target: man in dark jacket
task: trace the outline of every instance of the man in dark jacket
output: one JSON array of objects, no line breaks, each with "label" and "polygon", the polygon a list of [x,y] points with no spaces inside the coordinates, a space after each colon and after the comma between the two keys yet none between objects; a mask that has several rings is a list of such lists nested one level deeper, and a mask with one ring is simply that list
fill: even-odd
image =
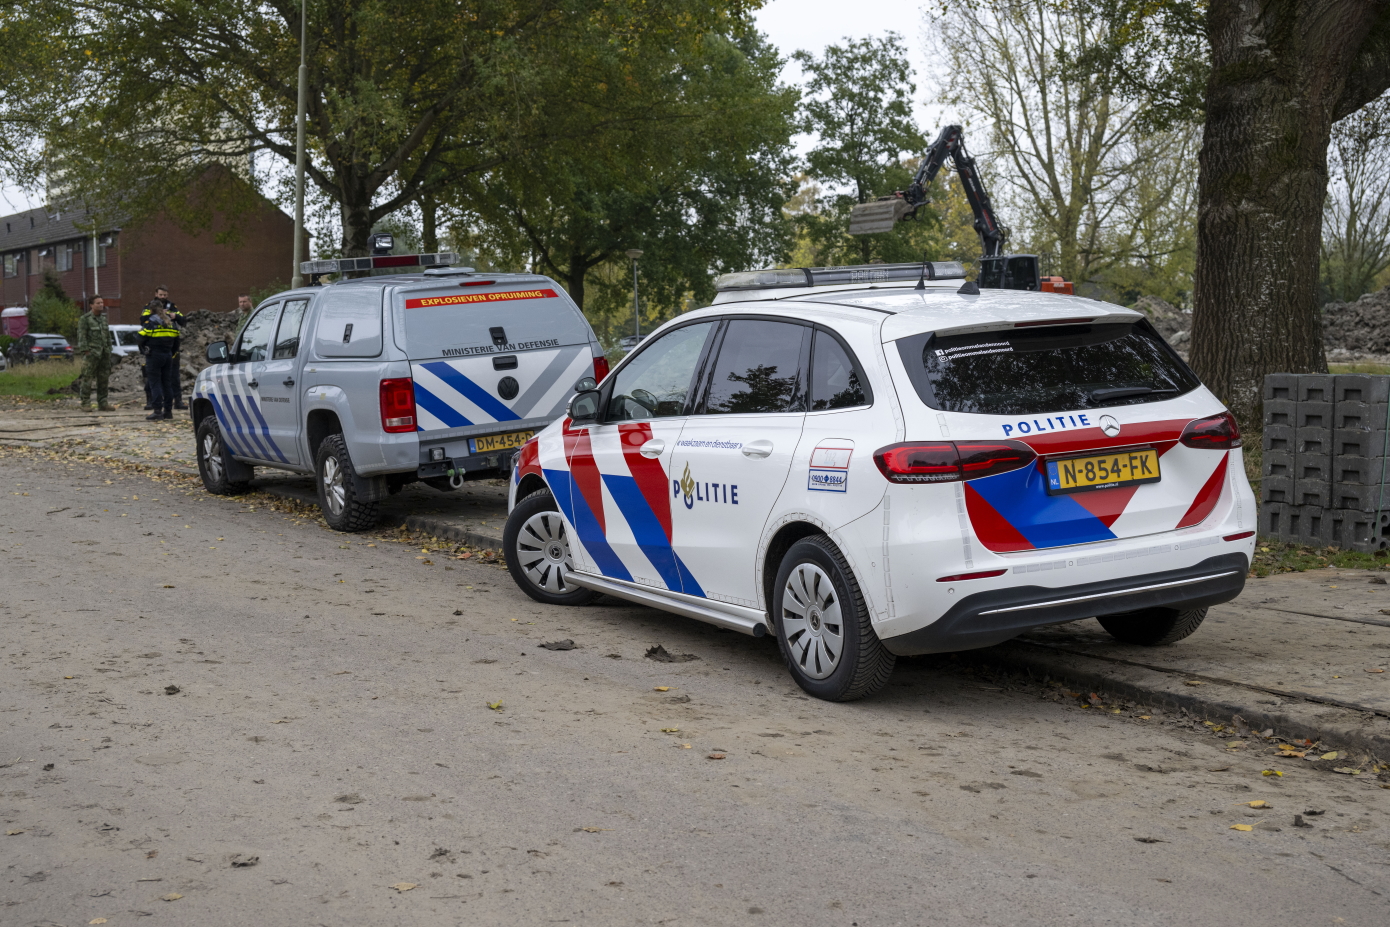
[{"label": "man in dark jacket", "polygon": [[139,348],[146,361],[147,381],[151,395],[152,413],[147,420],[171,419],[174,400],[178,392],[178,369],[176,359],[180,344],[180,332],[173,322],[164,318],[163,310],[153,310],[144,316],[143,324],[137,338]]},{"label": "man in dark jacket", "polygon": [[[141,320],[142,325],[152,313],[158,312],[166,323],[182,330],[187,319],[170,298],[168,288],[160,284],[156,289],[155,296],[142,311]],[[175,384],[174,409],[186,409],[181,390],[181,379],[176,377]],[[147,377],[146,386],[147,409],[152,408],[151,389]],[[174,356],[175,369],[180,365],[180,356],[176,349]]]}]

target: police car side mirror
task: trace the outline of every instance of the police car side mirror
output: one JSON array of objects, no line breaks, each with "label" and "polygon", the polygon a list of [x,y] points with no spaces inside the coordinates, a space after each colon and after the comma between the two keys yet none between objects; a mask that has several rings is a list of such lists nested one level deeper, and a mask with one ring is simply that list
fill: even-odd
[{"label": "police car side mirror", "polygon": [[226,342],[222,341],[218,341],[209,344],[206,350],[206,358],[210,364],[222,364],[228,362],[228,351]]},{"label": "police car side mirror", "polygon": [[597,381],[591,376],[585,376],[577,381],[574,386],[575,392],[583,392],[596,389],[597,385]]},{"label": "police car side mirror", "polygon": [[576,394],[570,401],[567,414],[573,424],[586,424],[598,422],[601,405],[601,392],[596,389],[589,389]]}]

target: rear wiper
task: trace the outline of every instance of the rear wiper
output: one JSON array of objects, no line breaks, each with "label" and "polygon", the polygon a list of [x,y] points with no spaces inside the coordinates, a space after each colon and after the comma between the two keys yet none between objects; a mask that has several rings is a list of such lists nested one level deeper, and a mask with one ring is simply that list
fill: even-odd
[{"label": "rear wiper", "polygon": [[1094,390],[1088,394],[1088,398],[1094,403],[1100,403],[1112,400],[1167,393],[1178,393],[1178,389],[1158,389],[1150,387],[1125,387],[1123,388],[1111,388]]}]

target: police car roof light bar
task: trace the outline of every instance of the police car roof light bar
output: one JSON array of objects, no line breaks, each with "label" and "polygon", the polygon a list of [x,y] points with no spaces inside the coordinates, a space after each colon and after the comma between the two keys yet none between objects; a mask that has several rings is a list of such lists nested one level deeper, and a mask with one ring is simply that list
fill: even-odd
[{"label": "police car roof light bar", "polygon": [[855,266],[772,269],[724,274],[715,279],[715,289],[721,291],[888,283],[897,282],[915,282],[920,279],[933,280],[965,279],[965,267],[957,261],[938,261],[934,262],[859,265]]},{"label": "police car roof light bar", "polygon": [[415,266],[420,266],[428,268],[452,265],[459,262],[459,254],[450,252],[407,255],[393,255],[308,261],[302,262],[300,266],[301,273],[307,276],[368,271],[376,269]]}]

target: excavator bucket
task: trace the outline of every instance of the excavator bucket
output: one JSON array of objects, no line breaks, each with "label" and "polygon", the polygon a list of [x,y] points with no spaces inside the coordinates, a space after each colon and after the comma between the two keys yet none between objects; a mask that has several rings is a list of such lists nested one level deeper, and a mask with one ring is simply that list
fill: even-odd
[{"label": "excavator bucket", "polygon": [[848,232],[852,235],[864,235],[891,231],[894,225],[912,210],[903,198],[895,196],[857,205],[851,209]]}]

